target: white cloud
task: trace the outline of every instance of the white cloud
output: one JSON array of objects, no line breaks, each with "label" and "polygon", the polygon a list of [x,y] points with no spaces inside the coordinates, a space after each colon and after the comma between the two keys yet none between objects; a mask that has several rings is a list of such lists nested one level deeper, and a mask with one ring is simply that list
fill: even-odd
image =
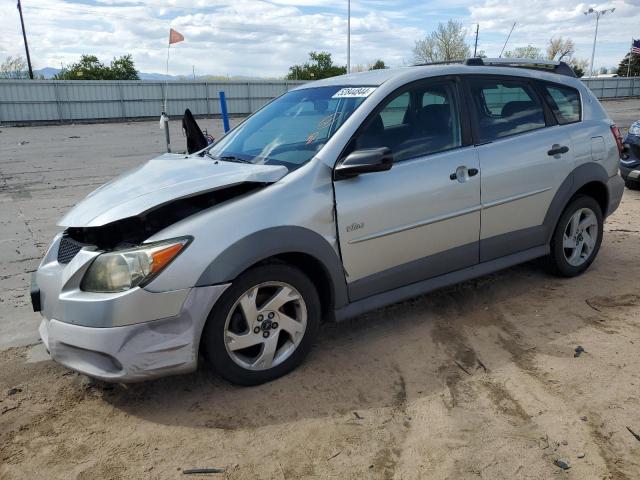
[{"label": "white cloud", "polygon": [[[33,61],[36,68],[74,62],[84,53],[92,53],[107,61],[116,56],[131,53],[139,70],[150,72],[164,72],[168,28],[172,27],[182,32],[187,40],[172,47],[171,74],[189,74],[194,65],[197,73],[263,76],[284,76],[291,64],[304,62],[310,50],[328,50],[339,64],[346,64],[346,0],[216,0],[214,5],[208,0],[95,0],[95,4],[75,3],[71,0],[30,0],[24,11]],[[411,59],[414,41],[435,27],[439,21],[455,18],[463,22],[471,35],[473,22],[481,23],[480,48],[496,56],[513,22],[519,22],[508,47],[530,44],[543,47],[552,35],[571,36],[578,45],[580,57],[589,57],[595,19],[585,17],[581,12],[591,4],[568,5],[565,0],[483,0],[474,3],[467,0],[437,0],[427,3],[417,3],[411,0],[352,0],[352,64],[363,64],[382,57],[387,64],[400,65]],[[605,5],[617,8],[614,14],[601,20],[598,51],[600,63],[613,66],[623,56],[633,34],[640,35],[640,0],[614,0]],[[3,37],[0,46],[0,56],[22,54],[23,48],[17,10],[7,6],[0,20]]]},{"label": "white cloud", "polygon": [[638,28],[640,24],[640,0],[616,0],[601,4],[581,3],[577,4],[569,4],[564,0],[529,0],[525,2],[521,0],[487,0],[469,7],[472,21],[480,23],[482,30],[494,32],[491,42],[482,46],[493,52],[499,51],[513,23],[518,22],[509,43],[508,48],[530,44],[544,48],[552,36],[572,37],[577,47],[577,57],[590,58],[595,26],[595,16],[582,14],[590,7],[601,9],[608,8],[616,8],[615,12],[601,17],[599,25],[596,65],[614,66],[627,53],[633,34],[640,36]]}]

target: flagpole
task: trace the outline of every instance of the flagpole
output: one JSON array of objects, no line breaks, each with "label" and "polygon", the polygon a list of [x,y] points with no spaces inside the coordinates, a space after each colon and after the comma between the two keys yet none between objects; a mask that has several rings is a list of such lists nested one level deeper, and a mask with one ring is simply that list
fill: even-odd
[{"label": "flagpole", "polygon": [[627,63],[627,77],[628,79],[631,74],[631,57],[633,57],[633,37],[631,37],[631,47],[629,47],[629,60]]},{"label": "flagpole", "polygon": [[168,83],[170,50],[171,40],[171,34],[168,43],[167,52],[166,73],[165,84],[164,101],[162,111],[161,120],[163,124],[165,135],[167,150],[168,153],[171,153],[170,141],[169,122],[169,118],[167,114]]},{"label": "flagpole", "polygon": [[167,50],[166,73],[165,83],[165,95],[163,108],[163,112],[166,112],[167,108],[167,94],[168,86],[169,70],[170,48],[171,44],[169,39]]}]

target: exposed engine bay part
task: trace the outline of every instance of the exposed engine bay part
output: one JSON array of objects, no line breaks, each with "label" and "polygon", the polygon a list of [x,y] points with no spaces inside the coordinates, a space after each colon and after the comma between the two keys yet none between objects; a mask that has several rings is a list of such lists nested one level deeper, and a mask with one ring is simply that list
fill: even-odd
[{"label": "exposed engine bay part", "polygon": [[186,109],[182,121],[182,128],[186,137],[187,147],[187,152],[190,154],[194,153],[203,149],[208,146],[208,141],[200,128],[190,110],[191,109]]},{"label": "exposed engine bay part", "polygon": [[94,245],[103,250],[132,247],[140,244],[145,240],[163,229],[185,218],[231,199],[264,187],[264,184],[252,183],[247,182],[222,189],[180,199],[167,203],[138,216],[121,219],[105,225],[96,227],[70,227],[65,231],[65,235],[81,245]]}]

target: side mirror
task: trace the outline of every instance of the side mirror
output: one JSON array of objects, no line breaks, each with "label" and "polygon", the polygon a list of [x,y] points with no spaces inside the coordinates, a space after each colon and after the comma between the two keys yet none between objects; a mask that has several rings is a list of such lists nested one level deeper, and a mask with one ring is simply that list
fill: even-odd
[{"label": "side mirror", "polygon": [[341,180],[355,177],[361,174],[379,172],[390,170],[393,164],[393,156],[389,147],[383,147],[379,148],[365,149],[355,151],[339,162],[334,171],[334,180]]}]

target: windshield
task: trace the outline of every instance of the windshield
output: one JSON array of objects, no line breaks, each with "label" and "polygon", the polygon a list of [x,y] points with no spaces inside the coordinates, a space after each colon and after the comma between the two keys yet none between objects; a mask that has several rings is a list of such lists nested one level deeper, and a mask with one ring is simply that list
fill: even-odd
[{"label": "windshield", "polygon": [[211,147],[206,153],[212,158],[229,161],[247,162],[257,164],[283,165],[292,170],[301,166],[310,160],[326,143],[346,120],[374,89],[369,87],[347,87],[333,86],[312,88],[292,91],[281,96],[260,110]]}]

